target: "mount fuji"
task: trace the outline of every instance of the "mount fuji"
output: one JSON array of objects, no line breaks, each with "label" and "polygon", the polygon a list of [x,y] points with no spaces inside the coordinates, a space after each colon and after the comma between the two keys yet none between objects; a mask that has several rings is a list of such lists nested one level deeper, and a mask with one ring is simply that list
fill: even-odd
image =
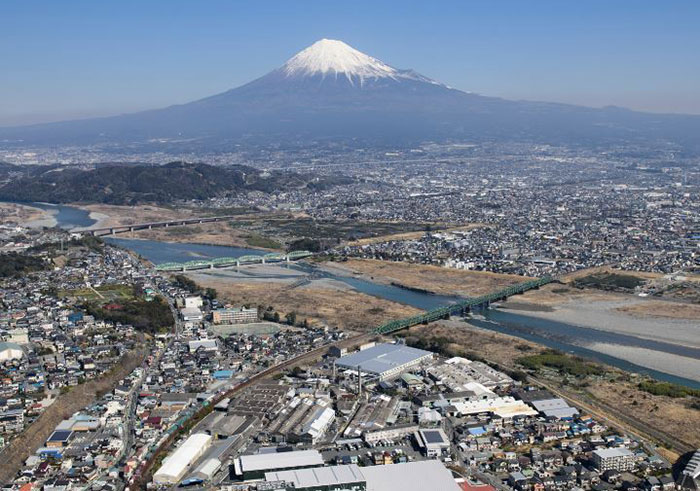
[{"label": "mount fuji", "polygon": [[599,109],[555,103],[513,101],[456,90],[411,70],[396,69],[337,40],[322,39],[293,56],[281,67],[240,87],[190,103],[119,116],[0,129],[0,145],[121,143],[184,142],[188,145],[215,148],[243,142],[316,142],[320,140],[358,140],[385,144],[412,143],[428,140],[487,139],[491,141],[533,141],[547,143],[606,144],[658,141],[700,150],[700,116],[642,113],[615,107]]}]

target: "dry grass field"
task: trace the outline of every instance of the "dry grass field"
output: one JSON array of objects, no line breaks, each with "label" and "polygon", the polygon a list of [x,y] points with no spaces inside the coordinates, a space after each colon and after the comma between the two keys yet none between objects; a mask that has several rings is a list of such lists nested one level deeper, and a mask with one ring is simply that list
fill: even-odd
[{"label": "dry grass field", "polygon": [[376,260],[354,259],[336,263],[328,263],[329,267],[338,268],[351,273],[356,273],[371,277],[374,281],[384,283],[397,283],[407,287],[423,289],[442,295],[477,296],[497,290],[509,285],[525,281],[529,278],[519,276],[476,271],[461,270],[429,265],[422,265],[400,262],[392,262]]},{"label": "dry grass field", "polygon": [[49,213],[40,209],[25,205],[12,203],[0,203],[0,223],[25,223],[30,221],[42,219],[48,217]]},{"label": "dry grass field", "polygon": [[201,286],[215,288],[219,294],[219,298],[234,305],[257,305],[272,306],[283,318],[286,313],[296,312],[298,320],[307,319],[311,322],[319,322],[342,329],[363,332],[369,331],[380,324],[389,320],[414,315],[420,312],[418,309],[374,297],[350,290],[316,287],[312,285],[291,289],[286,284],[272,283],[238,283],[218,280],[213,277],[200,275],[193,278]]}]

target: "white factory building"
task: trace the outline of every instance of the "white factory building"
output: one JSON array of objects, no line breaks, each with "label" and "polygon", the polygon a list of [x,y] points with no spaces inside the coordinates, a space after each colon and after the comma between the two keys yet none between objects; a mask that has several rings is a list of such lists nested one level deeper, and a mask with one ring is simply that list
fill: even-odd
[{"label": "white factory building", "polygon": [[304,469],[289,471],[267,472],[264,479],[269,483],[277,483],[284,482],[299,491],[315,491],[321,489],[359,489],[371,491],[459,491],[460,487],[452,476],[451,472],[440,462],[436,460],[427,460],[406,463],[360,467],[355,464]]},{"label": "white factory building", "polygon": [[196,460],[200,458],[210,445],[212,437],[209,435],[201,433],[195,433],[190,436],[180,445],[176,451],[166,458],[159,470],[153,475],[153,482],[156,484],[174,484],[178,483]]},{"label": "white factory building", "polygon": [[432,360],[434,353],[398,344],[379,344],[367,349],[344,356],[335,361],[337,368],[355,370],[375,376],[379,381],[397,377],[402,373],[425,362]]},{"label": "white factory building", "polygon": [[243,455],[234,460],[234,471],[236,475],[244,479],[260,479],[264,478],[266,473],[270,472],[286,470],[320,467],[324,465],[324,461],[322,455],[316,450],[301,450],[299,451],[273,453],[265,453],[250,455]]}]

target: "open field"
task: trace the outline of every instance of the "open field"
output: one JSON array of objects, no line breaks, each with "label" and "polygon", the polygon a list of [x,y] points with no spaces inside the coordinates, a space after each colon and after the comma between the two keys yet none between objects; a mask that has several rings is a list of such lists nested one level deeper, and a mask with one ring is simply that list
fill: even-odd
[{"label": "open field", "polygon": [[0,202],[0,223],[16,223],[21,224],[50,217],[50,213],[41,209],[22,204]]},{"label": "open field", "polygon": [[[653,395],[643,391],[638,386],[638,379],[624,372],[608,366],[601,366],[600,374],[573,379],[569,377],[570,385],[566,385],[566,391],[578,399],[589,400],[620,409],[619,413],[628,414],[640,422],[640,426],[651,428],[669,435],[676,435],[682,440],[696,447],[700,446],[700,434],[696,430],[700,422],[700,410],[690,407],[693,401],[692,397],[678,398]],[[484,358],[510,370],[519,370],[523,369],[514,361],[521,357],[542,353],[545,348],[534,343],[515,337],[478,328],[461,321],[442,321],[426,326],[417,326],[403,332],[402,336],[419,339],[426,343],[439,341],[449,354]],[[544,376],[558,387],[563,381],[562,375],[551,371]]]},{"label": "open field", "polygon": [[618,311],[634,316],[643,317],[654,317],[674,319],[697,319],[700,324],[700,304],[693,304],[650,299],[642,302],[634,303],[617,308]]},{"label": "open field", "polygon": [[[279,250],[282,246],[277,241],[238,226],[233,222],[214,222],[201,224],[144,230],[126,234],[120,234],[121,237],[136,238],[171,242],[190,243],[198,243],[238,247],[252,247],[270,250]],[[91,228],[98,228],[156,221],[174,220],[181,218],[227,214],[231,212],[212,213],[208,211],[184,208],[174,209],[152,205],[132,206],[121,206],[96,204],[79,206],[84,209],[89,210],[92,218],[98,220]]]},{"label": "open field", "polygon": [[365,332],[388,320],[418,314],[419,310],[411,307],[377,298],[340,287],[335,287],[330,283],[324,283],[320,286],[312,285],[291,289],[285,284],[266,282],[242,282],[201,274],[187,274],[202,287],[211,287],[217,290],[219,298],[234,305],[257,305],[272,306],[284,318],[285,313],[296,312],[298,320],[307,319],[348,330]]},{"label": "open field", "polygon": [[74,298],[80,300],[103,302],[109,302],[121,300],[129,300],[134,298],[133,289],[130,285],[115,284],[113,285],[105,285],[94,288],[84,288],[76,290],[60,290],[58,293],[59,298]]},{"label": "open field", "polygon": [[[348,245],[355,246],[359,246],[383,242],[392,241],[414,240],[420,238],[427,233],[424,229],[416,231],[407,232],[385,235],[381,235],[354,240],[349,242]],[[484,227],[489,225],[478,223],[460,225],[456,226],[449,224],[435,224],[431,225],[431,230],[434,231],[446,232],[455,231],[465,231],[481,227]]]},{"label": "open field", "polygon": [[529,279],[525,277],[487,272],[452,269],[437,266],[375,260],[355,259],[350,259],[342,262],[325,263],[324,267],[340,269],[346,273],[354,273],[369,277],[376,282],[387,284],[393,283],[412,288],[423,289],[440,295],[475,296],[485,294]]}]

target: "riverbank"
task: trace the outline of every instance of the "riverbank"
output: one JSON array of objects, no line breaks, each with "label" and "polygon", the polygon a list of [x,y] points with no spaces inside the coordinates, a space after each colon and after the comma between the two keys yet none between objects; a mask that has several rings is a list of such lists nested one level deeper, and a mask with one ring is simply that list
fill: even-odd
[{"label": "riverbank", "polygon": [[[611,332],[685,346],[700,348],[700,306],[681,304],[686,317],[668,317],[632,315],[625,309],[631,309],[640,304],[644,304],[647,300],[628,295],[607,294],[599,298],[596,292],[596,299],[574,299],[553,304],[544,304],[548,309],[533,309],[522,312],[523,315],[575,325],[592,329]],[[513,306],[517,311],[520,305],[540,305],[535,302],[526,302],[530,299],[537,298],[538,291],[518,298]],[[512,308],[509,300],[501,305],[506,309]],[[673,308],[673,302],[662,302],[669,308]]]},{"label": "riverbank", "polygon": [[45,210],[25,204],[20,203],[0,202],[0,224],[14,224],[26,226],[31,223],[45,221],[44,223],[51,223],[46,221],[52,218],[52,214]]},{"label": "riverbank", "polygon": [[352,258],[342,262],[322,262],[321,267],[328,268],[333,271],[353,275],[383,284],[397,284],[417,290],[421,290],[441,295],[469,297],[490,293],[511,285],[526,281],[531,278],[514,275],[446,268],[438,266],[385,261],[369,259],[356,259]]},{"label": "riverbank", "polygon": [[700,359],[666,353],[644,348],[605,343],[591,343],[585,347],[594,351],[612,356],[659,371],[700,382]]},{"label": "riverbank", "polygon": [[354,332],[368,332],[385,321],[415,315],[421,312],[419,309],[362,293],[351,289],[343,283],[326,279],[315,280],[311,283],[290,289],[289,279],[272,281],[261,279],[241,279],[234,276],[224,276],[209,274],[205,272],[187,272],[187,276],[203,287],[209,287],[217,290],[219,299],[236,306],[245,305],[257,305],[270,306],[282,316],[295,311],[298,322],[306,318],[312,323],[318,323]]},{"label": "riverbank", "polygon": [[[119,235],[130,238],[176,243],[238,247],[251,247],[274,252],[281,250],[281,245],[270,239],[234,226],[228,221],[207,223],[142,230]],[[104,228],[130,225],[138,223],[143,223],[182,219],[200,216],[204,214],[188,208],[174,209],[154,205],[126,206],[95,204],[86,205],[74,204],[75,207],[89,212],[91,218],[98,221],[88,229]]]}]

